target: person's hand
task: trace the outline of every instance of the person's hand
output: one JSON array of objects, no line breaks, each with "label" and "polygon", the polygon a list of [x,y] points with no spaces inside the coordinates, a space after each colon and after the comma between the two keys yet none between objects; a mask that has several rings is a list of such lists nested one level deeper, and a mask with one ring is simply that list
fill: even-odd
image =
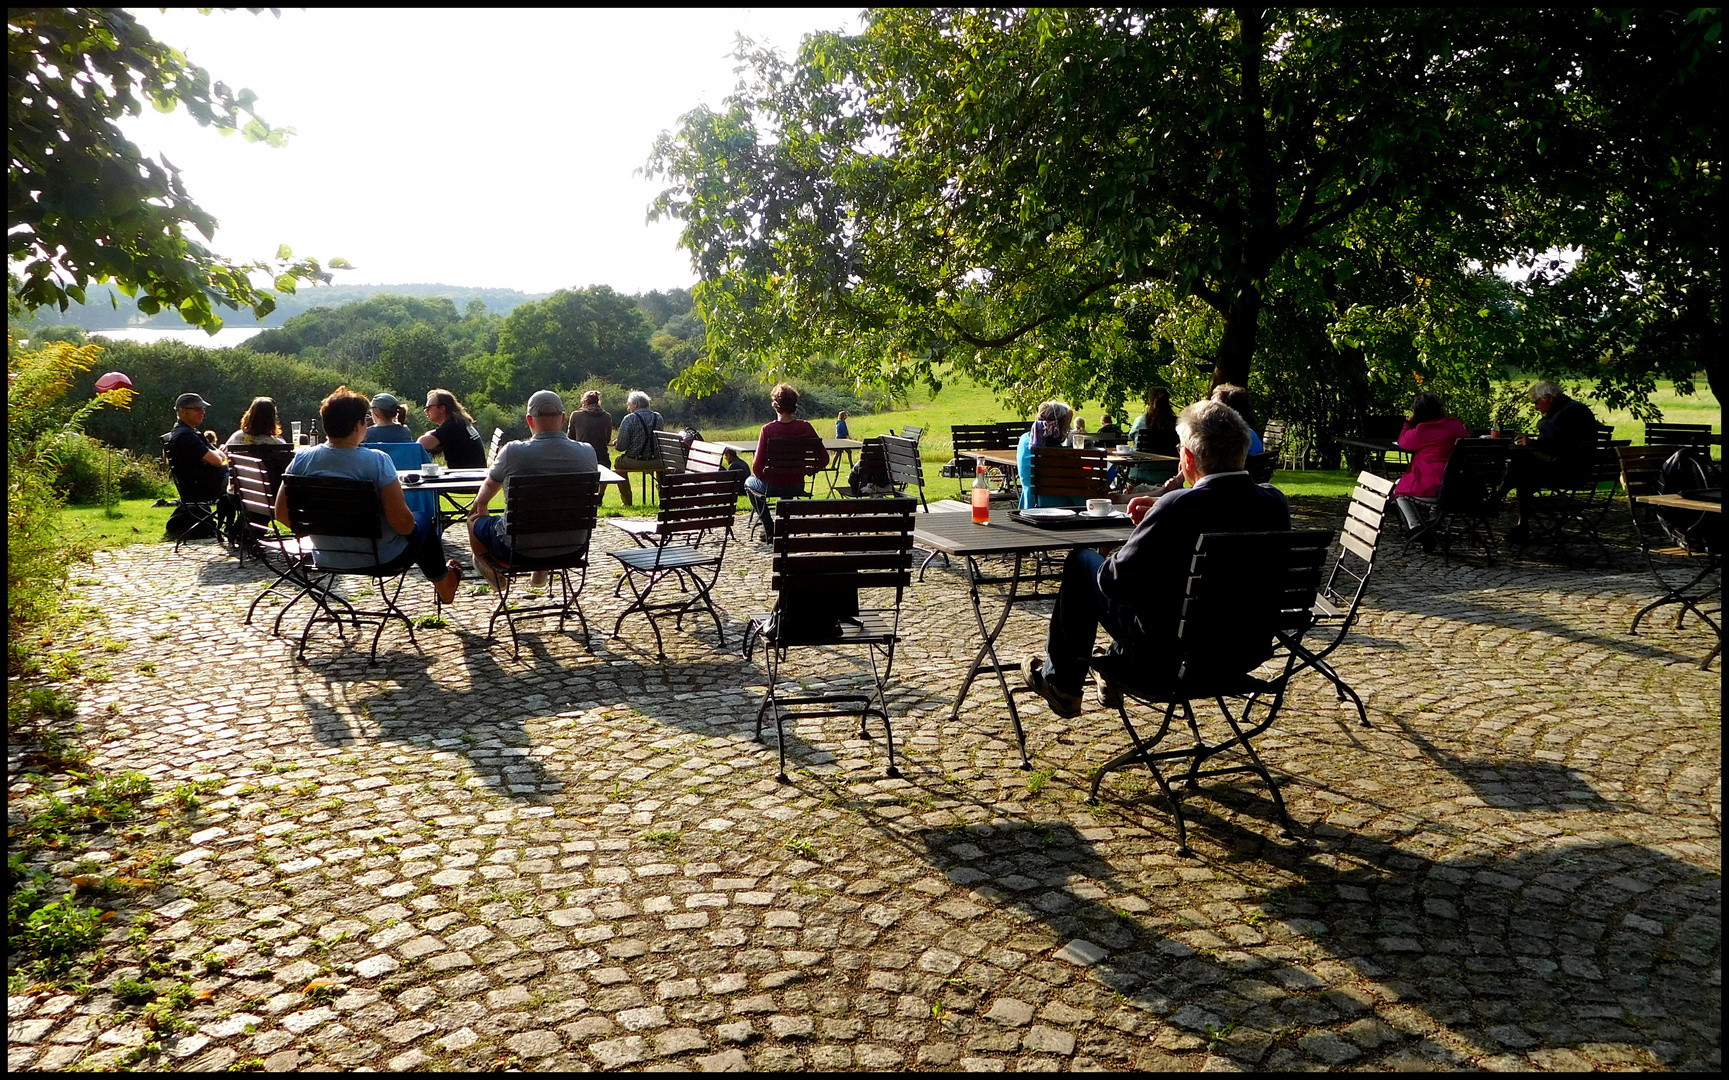
[{"label": "person's hand", "polygon": [[1514,441],[1516,446],[1524,447],[1529,445],[1529,437],[1525,435],[1518,435]]},{"label": "person's hand", "polygon": [[1127,505],[1127,512],[1132,522],[1138,524],[1156,501],[1156,497],[1151,495],[1141,495],[1130,499]]}]

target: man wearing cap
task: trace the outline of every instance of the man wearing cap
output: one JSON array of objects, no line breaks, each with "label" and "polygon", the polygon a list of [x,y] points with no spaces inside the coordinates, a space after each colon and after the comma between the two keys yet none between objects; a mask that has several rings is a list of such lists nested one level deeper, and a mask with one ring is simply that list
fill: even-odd
[{"label": "man wearing cap", "polygon": [[407,410],[393,394],[379,393],[372,398],[370,404],[370,425],[366,430],[363,442],[368,444],[379,443],[404,443],[414,441],[414,437],[406,426]]},{"label": "man wearing cap", "polygon": [[[228,496],[228,460],[221,451],[212,447],[201,429],[210,404],[197,393],[184,393],[176,401],[177,422],[172,430],[161,437],[167,452],[170,471],[182,502],[212,502],[219,521],[225,526],[233,522],[235,510]],[[171,536],[180,537],[197,528],[200,514],[178,510],[170,518],[166,532]]]},{"label": "man wearing cap", "polygon": [[548,558],[581,550],[589,541],[587,529],[523,536],[514,547],[504,528],[506,515],[494,519],[488,512],[489,502],[503,490],[507,479],[512,475],[598,474],[598,461],[592,446],[572,440],[565,432],[566,416],[561,397],[551,390],[539,390],[530,397],[525,414],[532,438],[502,445],[470,509],[470,538],[476,569],[497,588],[500,584],[494,566],[509,565],[514,555]]}]

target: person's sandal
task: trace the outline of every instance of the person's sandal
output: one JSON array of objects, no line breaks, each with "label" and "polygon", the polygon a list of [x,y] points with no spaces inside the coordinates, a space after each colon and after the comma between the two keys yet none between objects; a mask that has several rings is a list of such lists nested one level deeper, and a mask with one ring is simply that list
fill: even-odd
[{"label": "person's sandal", "polygon": [[1119,708],[1123,702],[1123,695],[1120,689],[1105,680],[1101,674],[1096,678],[1095,697],[1100,706],[1111,709]]},{"label": "person's sandal", "polygon": [[1043,657],[1029,656],[1024,659],[1021,666],[1024,680],[1027,686],[1045,700],[1054,713],[1063,718],[1076,718],[1083,712],[1083,700],[1080,695],[1066,693],[1050,684],[1043,674]]},{"label": "person's sandal", "polygon": [[457,593],[462,577],[460,566],[456,560],[452,559],[447,562],[447,573],[434,582],[436,598],[441,605],[453,603]]}]

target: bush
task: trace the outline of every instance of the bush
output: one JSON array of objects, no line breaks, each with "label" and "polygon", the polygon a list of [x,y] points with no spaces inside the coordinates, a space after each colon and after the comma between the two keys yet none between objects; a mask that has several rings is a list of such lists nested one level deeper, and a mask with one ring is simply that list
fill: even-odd
[{"label": "bush", "polygon": [[64,438],[53,483],[56,492],[66,503],[77,504],[105,503],[122,498],[158,498],[172,495],[171,478],[159,458],[144,458],[128,450],[114,448],[79,433],[71,433]]}]

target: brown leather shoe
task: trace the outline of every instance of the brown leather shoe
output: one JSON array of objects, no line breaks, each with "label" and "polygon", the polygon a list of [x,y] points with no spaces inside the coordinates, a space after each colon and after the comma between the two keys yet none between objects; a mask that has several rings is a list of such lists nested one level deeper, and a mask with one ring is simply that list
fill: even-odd
[{"label": "brown leather shoe", "polygon": [[446,574],[435,582],[435,594],[440,604],[449,604],[454,601],[462,576],[459,564],[453,559],[448,561]]},{"label": "brown leather shoe", "polygon": [[1038,656],[1030,656],[1023,659],[1021,667],[1025,684],[1041,696],[1058,716],[1066,718],[1079,717],[1083,711],[1083,700],[1080,695],[1065,693],[1048,682],[1043,672],[1044,659]]}]

